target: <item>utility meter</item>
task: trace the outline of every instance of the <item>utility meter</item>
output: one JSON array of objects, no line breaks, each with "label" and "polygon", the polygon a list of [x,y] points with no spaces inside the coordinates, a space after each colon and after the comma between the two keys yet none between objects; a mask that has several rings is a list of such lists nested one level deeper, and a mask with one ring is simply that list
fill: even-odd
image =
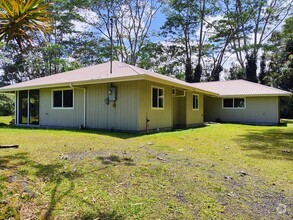
[{"label": "utility meter", "polygon": [[116,101],[116,88],[114,87],[110,87],[108,91],[109,101]]}]

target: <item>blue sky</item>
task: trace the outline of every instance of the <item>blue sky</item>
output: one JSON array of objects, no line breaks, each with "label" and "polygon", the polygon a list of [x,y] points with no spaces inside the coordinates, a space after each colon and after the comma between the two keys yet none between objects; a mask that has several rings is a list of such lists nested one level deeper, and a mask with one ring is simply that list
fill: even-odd
[{"label": "blue sky", "polygon": [[[152,32],[156,32],[156,34],[159,30],[160,32],[160,27],[163,25],[166,20],[166,18],[164,14],[163,15],[162,10],[159,11],[158,11],[153,20],[151,25],[150,30]],[[151,39],[156,42],[164,40],[164,38],[160,37],[156,37],[152,36]]]}]

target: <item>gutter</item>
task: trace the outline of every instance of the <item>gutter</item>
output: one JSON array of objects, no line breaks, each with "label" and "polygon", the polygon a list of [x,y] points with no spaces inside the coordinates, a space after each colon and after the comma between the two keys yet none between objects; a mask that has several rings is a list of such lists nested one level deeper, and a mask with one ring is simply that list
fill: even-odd
[{"label": "gutter", "polygon": [[233,98],[237,97],[235,98],[240,97],[283,97],[290,96],[293,94],[291,93],[286,93],[282,94],[243,94],[227,95],[219,95],[216,97],[223,98],[232,98],[235,97]]},{"label": "gutter", "polygon": [[78,87],[72,85],[74,84],[70,84],[70,88],[83,90],[84,98],[84,105],[83,109],[84,107],[83,122],[83,127],[86,128],[86,88]]}]

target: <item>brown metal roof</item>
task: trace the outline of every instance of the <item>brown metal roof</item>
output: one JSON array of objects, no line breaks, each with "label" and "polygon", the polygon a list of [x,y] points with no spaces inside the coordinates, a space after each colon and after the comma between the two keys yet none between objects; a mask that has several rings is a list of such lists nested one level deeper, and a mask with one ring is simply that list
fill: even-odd
[{"label": "brown metal roof", "polygon": [[122,81],[141,80],[147,80],[165,84],[180,88],[201,92],[209,95],[216,96],[261,96],[268,95],[283,96],[290,95],[291,93],[274,88],[243,80],[208,82],[195,83],[191,84],[171,77],[160,74],[134,66],[117,61],[113,61],[112,69],[112,73],[110,73],[110,64],[109,62],[75,70],[48,76],[27,81],[15,84],[0,88],[0,92],[8,92],[20,90],[44,88],[73,85],[74,86],[101,83]]},{"label": "brown metal roof", "polygon": [[286,91],[271,87],[248,81],[242,80],[232,80],[228,81],[222,81],[208,82],[192,83],[192,85],[196,88],[209,91],[215,93],[219,94],[219,96],[273,96],[287,96],[291,95],[291,93]]},{"label": "brown metal roof", "polygon": [[151,81],[155,81],[176,87],[197,91],[200,91],[209,94],[213,94],[209,92],[194,88],[191,84],[190,84],[180,80],[137,67],[117,61],[113,61],[112,70],[112,75],[110,72],[110,64],[109,62],[75,70],[48,76],[31,80],[0,88],[0,92],[5,92],[28,89],[50,87],[75,85],[82,85],[94,83],[99,83],[121,81],[125,81],[145,79]]}]

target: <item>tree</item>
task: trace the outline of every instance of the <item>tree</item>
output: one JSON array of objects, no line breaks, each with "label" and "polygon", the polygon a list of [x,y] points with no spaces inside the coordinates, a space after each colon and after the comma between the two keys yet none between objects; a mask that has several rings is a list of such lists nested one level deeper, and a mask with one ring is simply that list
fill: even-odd
[{"label": "tree", "polygon": [[293,21],[293,17],[289,17],[291,18],[286,19],[285,23],[281,32],[275,31],[266,46],[266,51],[268,55],[269,63],[267,77],[269,80],[269,84],[291,92],[293,91],[293,34],[292,29]]},{"label": "tree", "polygon": [[199,17],[197,7],[198,9],[198,4],[196,0],[173,0],[169,1],[168,8],[166,8],[166,21],[162,27],[162,32],[163,36],[170,38],[171,43],[179,48],[183,49],[183,53],[185,69],[185,80],[188,82],[194,82],[195,78],[194,76],[192,58],[193,48],[192,44],[195,44],[196,38],[196,32],[199,22]]},{"label": "tree", "polygon": [[[99,63],[94,59],[87,59],[89,57],[95,57],[91,55],[87,56],[84,54],[76,56],[84,45],[87,48],[92,48],[90,40],[85,42],[88,38],[84,37],[87,33],[82,30],[75,29],[75,23],[83,20],[78,14],[78,9],[84,6],[84,1],[54,0],[54,4],[47,3],[48,7],[46,8],[51,20],[51,32],[46,34],[46,40],[37,32],[30,32],[29,34],[30,38],[29,47],[24,47],[22,51],[19,51],[19,47],[16,41],[12,40],[0,48],[0,56],[3,55],[0,60],[0,68],[4,71],[2,79],[4,85],[50,75],[61,72],[78,68],[84,65],[89,65]],[[83,39],[83,44],[79,44],[79,39]],[[23,46],[28,45],[27,41]],[[44,0],[44,5],[48,0]],[[83,62],[86,58],[86,62]]]},{"label": "tree", "polygon": [[234,80],[243,79],[245,78],[245,74],[242,68],[240,68],[242,67],[234,63],[232,63],[232,65],[229,70],[228,77],[227,75],[226,80]]},{"label": "tree", "polygon": [[[162,5],[162,1],[150,0],[129,0],[117,1],[119,0],[105,1],[93,0],[89,3],[89,8],[92,16],[85,16],[85,21],[92,26],[96,33],[100,34],[100,38],[105,42],[109,42],[106,47],[110,48],[110,41],[112,36],[114,44],[114,55],[116,59],[134,65],[136,65],[139,59],[139,53],[141,49],[148,40],[150,27],[155,15]],[[111,31],[113,26],[113,32]]]},{"label": "tree", "polygon": [[200,81],[202,74],[202,68],[201,61],[202,57],[203,39],[203,31],[204,21],[206,6],[206,0],[202,0],[201,2],[200,0],[200,8],[199,12],[200,18],[200,32],[199,37],[198,54],[198,61],[196,67],[194,71],[194,77],[193,82],[200,82]]},{"label": "tree", "polygon": [[14,111],[14,102],[10,96],[2,94],[0,94],[0,116],[8,116],[13,115]]},{"label": "tree", "polygon": [[[285,20],[285,24],[283,26],[282,31],[275,31],[272,35],[269,41],[266,46],[266,51],[268,55],[269,63],[268,70],[266,76],[267,84],[273,85],[275,87],[289,91],[293,93],[293,17],[290,17]],[[288,99],[282,98],[280,102],[281,115],[282,117],[293,118],[293,95]]]},{"label": "tree", "polygon": [[274,0],[270,1],[266,0],[238,0],[234,1],[230,0],[226,0],[223,7],[224,13],[224,17],[229,18],[229,25],[232,29],[237,30],[230,44],[231,48],[232,48],[241,67],[246,74],[246,79],[255,82],[257,81],[257,61],[259,52],[263,45],[271,35],[286,18],[291,9],[291,1],[284,1]]},{"label": "tree", "polygon": [[267,84],[266,75],[267,77],[266,64],[266,55],[264,54],[262,54],[260,63],[260,67],[259,80],[260,84],[262,84],[266,85]]},{"label": "tree", "polygon": [[40,32],[43,36],[51,30],[50,22],[51,20],[47,11],[49,4],[41,4],[41,0],[8,0],[0,0],[0,40],[4,39],[7,42],[12,41],[16,41],[20,49],[22,50],[25,43],[32,44],[32,34],[35,32]]}]

